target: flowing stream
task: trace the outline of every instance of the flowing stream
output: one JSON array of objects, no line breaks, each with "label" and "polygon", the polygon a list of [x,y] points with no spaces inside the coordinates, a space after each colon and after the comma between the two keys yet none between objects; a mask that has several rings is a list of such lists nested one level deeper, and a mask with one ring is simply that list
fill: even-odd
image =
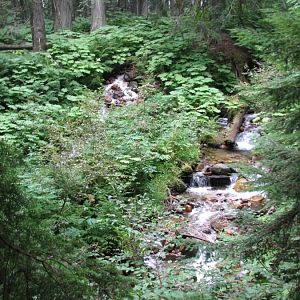
[{"label": "flowing stream", "polygon": [[133,83],[127,80],[125,74],[120,74],[122,75],[117,76],[111,83],[106,86],[104,94],[105,99],[105,103],[107,107],[116,106],[129,105],[134,103],[139,100],[139,96],[137,92],[137,88],[135,87]]},{"label": "flowing stream", "polygon": [[[202,281],[211,282],[212,278],[205,275],[207,271],[216,268],[219,258],[218,253],[207,248],[204,243],[213,244],[218,243],[219,234],[234,235],[239,235],[239,229],[233,222],[240,209],[261,209],[265,200],[265,195],[258,191],[245,191],[250,186],[248,179],[240,177],[237,171],[231,168],[231,164],[249,161],[251,151],[254,147],[254,143],[260,133],[260,126],[254,122],[258,115],[254,113],[244,115],[243,123],[236,137],[235,150],[213,149],[207,149],[205,156],[206,163],[199,167],[197,172],[193,173],[189,187],[184,194],[177,196],[176,200],[185,199],[184,210],[180,210],[182,214],[182,220],[184,224],[180,229],[180,234],[185,237],[200,241],[198,251],[192,262],[191,267],[195,269],[196,277],[198,282]],[[105,104],[101,110],[101,119],[104,120],[109,109],[116,106],[122,106],[137,103],[139,99],[136,87],[122,74],[113,79],[106,87],[104,92]],[[182,259],[181,252],[176,250],[171,254],[165,252],[164,239],[154,234],[144,238],[156,251],[144,257],[144,264],[159,273],[164,267],[166,259],[173,255],[177,258]],[[229,127],[228,118],[221,118],[218,124],[225,130]]]},{"label": "flowing stream", "polygon": [[[183,236],[201,241],[198,252],[191,266],[195,269],[197,281],[210,281],[213,279],[204,275],[206,272],[216,267],[219,259],[217,252],[210,252],[205,245],[207,243],[211,244],[218,243],[219,234],[234,235],[240,234],[239,229],[233,222],[239,210],[244,209],[248,209],[259,210],[264,206],[265,196],[261,191],[246,191],[250,185],[249,179],[241,177],[231,166],[234,163],[249,162],[251,155],[250,149],[253,149],[255,140],[259,135],[260,129],[259,125],[254,124],[253,120],[257,118],[257,114],[249,114],[244,116],[242,127],[236,138],[236,146],[234,150],[214,149],[208,149],[205,155],[206,163],[201,165],[198,169],[192,176],[189,187],[184,194],[177,196],[178,199],[186,199],[184,218],[186,222],[180,231]],[[162,249],[153,256],[151,255],[146,257],[145,264],[154,269],[163,263],[157,258],[162,257]],[[226,128],[227,124],[226,120],[222,119],[220,123],[222,127]]]},{"label": "flowing stream", "polygon": [[[247,191],[246,179],[240,178],[238,174],[233,172],[227,175],[223,174],[224,178],[219,175],[220,184],[215,184],[211,179],[210,174],[205,175],[205,171],[198,172],[193,175],[190,187],[187,191],[192,196],[196,196],[199,202],[202,203],[200,207],[193,210],[190,216],[192,226],[198,226],[198,230],[202,230],[207,236],[206,241],[211,242],[217,242],[219,232],[224,232],[229,235],[239,234],[239,229],[230,222],[234,219],[239,209],[247,208],[254,209],[261,208],[265,199],[262,192],[256,191]],[[237,135],[235,151],[251,151],[254,147],[254,143],[259,135],[260,126],[252,122],[257,118],[259,114],[245,114],[241,130]],[[193,264],[196,270],[197,282],[204,280],[206,271],[216,268],[218,260],[218,256],[216,252],[208,253],[205,247],[200,247],[195,261]],[[218,163],[226,160],[226,156],[231,154],[223,152],[223,156],[219,154]],[[237,158],[231,162],[240,162]],[[223,127],[227,123],[222,120]],[[212,278],[206,278],[208,281]]]},{"label": "flowing stream", "polygon": [[110,83],[106,85],[103,95],[105,100],[104,104],[101,108],[99,112],[100,116],[100,121],[104,121],[107,115],[110,108],[122,106],[127,105],[136,104],[139,100],[139,96],[137,87],[132,80],[131,82],[125,72],[112,79]]},{"label": "flowing stream", "polygon": [[254,147],[254,143],[253,143],[259,136],[260,130],[260,126],[257,124],[253,123],[253,119],[254,121],[258,116],[258,114],[254,113],[253,114],[249,114],[245,115],[243,125],[243,131],[237,134],[236,141],[238,151],[239,150],[246,150],[251,151]]}]

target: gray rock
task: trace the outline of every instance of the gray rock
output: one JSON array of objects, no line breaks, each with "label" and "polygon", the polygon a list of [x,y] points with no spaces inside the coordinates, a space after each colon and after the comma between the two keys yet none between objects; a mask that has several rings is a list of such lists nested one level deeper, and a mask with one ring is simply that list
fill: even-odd
[{"label": "gray rock", "polygon": [[231,184],[231,181],[230,176],[224,175],[211,175],[213,176],[209,176],[209,178],[210,186],[215,187],[219,187],[226,186]]},{"label": "gray rock", "polygon": [[233,169],[225,164],[221,163],[220,163],[213,165],[211,168],[211,173],[214,175],[228,175],[235,172]]}]

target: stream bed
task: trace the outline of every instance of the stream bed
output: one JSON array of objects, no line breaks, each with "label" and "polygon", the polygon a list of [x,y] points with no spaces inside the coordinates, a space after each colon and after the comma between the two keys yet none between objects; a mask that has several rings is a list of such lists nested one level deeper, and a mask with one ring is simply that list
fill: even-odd
[{"label": "stream bed", "polygon": [[[150,243],[156,243],[156,252],[144,257],[144,264],[152,269],[161,270],[173,263],[175,269],[177,263],[181,263],[189,257],[189,267],[195,270],[196,282],[213,280],[208,276],[206,276],[206,272],[217,267],[219,260],[218,252],[209,250],[209,245],[217,244],[221,235],[233,236],[243,234],[234,221],[240,210],[249,209],[256,211],[261,210],[267,200],[265,194],[261,191],[249,191],[251,184],[250,179],[239,174],[239,168],[240,164],[249,165],[254,165],[258,162],[252,156],[251,151],[254,147],[254,143],[260,132],[260,126],[253,122],[258,114],[246,114],[243,119],[243,123],[239,133],[237,134],[235,148],[230,150],[207,148],[203,150],[203,156],[191,177],[189,186],[183,194],[173,196],[169,199],[168,210],[172,211],[170,217],[177,221],[177,232],[184,238],[200,242],[197,250],[190,254],[183,248],[179,249],[175,247],[166,251],[167,247],[162,240],[151,238]],[[223,124],[227,122],[222,120]]]},{"label": "stream bed", "polygon": [[[151,250],[149,254],[144,256],[144,264],[160,277],[165,270],[167,277],[170,270],[176,270],[178,264],[183,264],[187,268],[193,270],[196,282],[210,282],[214,280],[206,273],[217,268],[221,258],[218,251],[210,249],[209,245],[217,244],[222,235],[232,236],[243,234],[234,221],[240,210],[247,209],[258,211],[262,209],[267,199],[265,194],[261,191],[248,191],[251,186],[251,179],[240,175],[239,165],[255,165],[260,163],[251,154],[255,141],[260,135],[260,126],[256,121],[258,114],[254,113],[244,114],[242,124],[236,136],[234,147],[230,149],[205,147],[202,151],[202,157],[190,178],[188,187],[184,193],[175,196],[170,194],[166,207],[169,215],[156,232],[145,235],[144,240]],[[125,73],[111,79],[104,90],[105,103],[101,111],[103,120],[109,109],[120,106],[125,106],[138,103],[139,99],[137,87]],[[197,248],[191,250],[184,247],[175,247],[170,241],[178,236],[197,243]],[[220,118],[219,124],[224,131],[229,128],[228,118]],[[167,223],[172,224],[171,229],[164,225]],[[246,270],[239,270],[240,274]],[[250,177],[256,177],[255,173]]]}]

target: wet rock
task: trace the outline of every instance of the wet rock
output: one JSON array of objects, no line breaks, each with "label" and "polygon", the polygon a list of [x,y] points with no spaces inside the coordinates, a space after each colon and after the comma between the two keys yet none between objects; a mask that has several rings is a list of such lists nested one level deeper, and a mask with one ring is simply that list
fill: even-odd
[{"label": "wet rock", "polygon": [[217,187],[226,186],[231,184],[231,181],[230,176],[222,175],[211,175],[213,176],[209,176],[209,182],[212,187]]},{"label": "wet rock", "polygon": [[207,227],[207,228],[202,229],[202,232],[205,234],[211,234],[212,233],[212,229]]},{"label": "wet rock", "polygon": [[138,83],[135,81],[130,81],[128,85],[128,87],[132,89],[134,92],[138,92]]},{"label": "wet rock", "polygon": [[116,91],[115,93],[114,91],[113,98],[115,98],[115,99],[124,97],[126,95],[121,91]]},{"label": "wet rock", "polygon": [[219,232],[221,231],[229,225],[229,223],[226,219],[222,218],[218,218],[220,219],[213,220],[211,223],[212,228],[216,231]]},{"label": "wet rock", "polygon": [[230,201],[229,200],[229,204],[233,206],[237,209],[241,209],[245,206],[242,202],[241,200],[232,201],[234,200]]},{"label": "wet rock", "polygon": [[134,66],[132,66],[132,67],[126,70],[124,74],[124,80],[128,82],[133,80],[134,79],[136,75],[136,71]]},{"label": "wet rock", "polygon": [[183,237],[189,237],[194,239],[206,241],[210,243],[215,243],[217,238],[217,236],[212,234],[205,234],[204,232],[200,231],[196,230],[198,229],[192,228],[191,227],[186,229],[182,232]]},{"label": "wet rock", "polygon": [[257,196],[252,196],[250,199],[250,201],[251,207],[256,208],[260,208],[262,207],[265,200],[264,196],[260,195],[255,195]]},{"label": "wet rock", "polygon": [[110,104],[112,100],[111,97],[107,96],[105,96],[105,102],[106,104]]},{"label": "wet rock", "polygon": [[188,186],[187,184],[186,184],[182,181],[178,181],[171,189],[171,193],[174,194],[180,194],[185,192]]},{"label": "wet rock", "polygon": [[185,204],[184,206],[184,210],[187,214],[188,213],[192,212],[193,208],[190,204]]},{"label": "wet rock", "polygon": [[187,186],[190,185],[191,181],[192,181],[193,175],[191,172],[185,172],[181,175],[181,179]]},{"label": "wet rock", "polygon": [[250,186],[248,183],[247,185],[248,181],[246,178],[239,178],[235,184],[233,188],[236,192],[240,192],[245,190],[249,188]]},{"label": "wet rock", "polygon": [[204,170],[205,166],[205,164],[203,163],[199,163],[196,167],[195,171],[198,172],[200,172]]},{"label": "wet rock", "polygon": [[235,142],[230,140],[227,140],[224,142],[225,148],[223,149],[227,149],[231,150],[235,148],[236,144]]},{"label": "wet rock", "polygon": [[235,233],[232,229],[227,228],[229,229],[225,229],[226,236],[227,235],[231,236],[235,235]]},{"label": "wet rock", "polygon": [[204,147],[214,148],[218,149],[216,148],[220,148],[220,144],[218,143],[206,143],[208,144],[203,144]]},{"label": "wet rock", "polygon": [[211,171],[213,175],[228,175],[235,172],[233,169],[225,164],[221,163],[219,163],[214,165],[213,165],[210,170],[211,170]]},{"label": "wet rock", "polygon": [[120,87],[116,84],[114,84],[111,86],[111,90],[117,91],[121,91]]}]

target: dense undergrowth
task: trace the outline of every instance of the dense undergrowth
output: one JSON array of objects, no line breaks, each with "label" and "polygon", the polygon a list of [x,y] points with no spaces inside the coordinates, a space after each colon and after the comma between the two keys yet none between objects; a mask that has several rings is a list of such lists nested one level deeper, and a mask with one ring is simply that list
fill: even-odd
[{"label": "dense undergrowth", "polygon": [[[153,21],[130,18],[121,26],[109,26],[92,34],[66,31],[47,37],[51,46],[46,53],[31,53],[20,51],[0,54],[1,111],[1,140],[17,148],[20,154],[26,155],[19,173],[18,183],[10,178],[10,184],[15,187],[14,198],[21,192],[20,204],[9,213],[1,216],[1,224],[8,224],[1,239],[5,240],[10,247],[2,254],[9,259],[4,271],[12,274],[3,286],[15,300],[19,298],[25,286],[18,272],[20,265],[30,269],[31,276],[24,281],[32,287],[25,293],[39,298],[48,299],[77,299],[80,292],[87,297],[98,294],[102,297],[117,298],[123,293],[130,295],[130,283],[138,283],[138,273],[149,274],[142,266],[142,255],[148,251],[142,243],[142,233],[156,223],[161,212],[169,188],[182,188],[183,183],[179,179],[181,173],[198,159],[199,142],[214,135],[214,119],[227,104],[223,92],[231,92],[235,81],[228,65],[216,65],[213,58],[207,54],[207,46],[199,41],[197,35],[184,28],[174,28],[173,20],[165,19]],[[137,79],[143,100],[140,104],[111,110],[105,119],[101,115],[103,85],[107,76],[125,63],[135,64],[137,71]],[[16,221],[22,209],[24,217],[16,227],[8,221],[15,214]],[[122,271],[137,273],[133,276],[122,279]],[[19,289],[11,290],[13,283],[20,281]],[[38,289],[44,280],[48,281],[43,290]],[[8,255],[14,249],[22,249],[14,255]],[[4,165],[6,157],[1,155]],[[146,292],[141,290],[140,297]],[[10,232],[16,232],[15,238]]]},{"label": "dense undergrowth", "polygon": [[[296,299],[299,288],[298,249],[299,200],[295,188],[299,180],[299,53],[297,49],[299,9],[262,20],[260,24],[232,30],[232,34],[241,45],[251,49],[257,58],[274,64],[272,68],[261,69],[261,74],[252,78],[253,86],[242,85],[240,98],[250,105],[264,111],[271,121],[264,131],[265,145],[256,151],[265,157],[265,164],[271,172],[264,174],[262,183],[279,211],[273,216],[255,218],[255,223],[267,233],[263,237],[253,230],[251,239],[241,239],[236,257],[227,260],[228,265],[215,275],[216,286],[200,287],[187,267],[162,277],[144,266],[142,257],[150,251],[144,242],[145,233],[158,227],[164,218],[164,202],[170,189],[182,189],[180,174],[196,162],[199,156],[199,143],[208,140],[216,134],[216,119],[224,108],[237,108],[240,104],[234,104],[228,100],[237,82],[230,67],[212,54],[202,32],[189,29],[196,25],[189,17],[180,19],[164,18],[149,20],[121,15],[110,21],[110,25],[92,34],[85,33],[86,19],[76,23],[75,30],[48,34],[49,49],[44,53],[17,51],[0,54],[1,204],[0,224],[1,234],[2,292],[9,299],[45,299],[202,299]],[[140,104],[111,109],[105,118],[100,112],[104,104],[103,87],[110,74],[125,64],[135,65],[141,99]],[[244,260],[249,273],[240,280],[232,271],[240,259]],[[1,42],[17,41],[1,30]],[[224,249],[231,249],[232,243],[230,239],[224,242]],[[290,17],[294,18],[293,26],[286,26]],[[286,168],[286,161],[292,162],[290,168]],[[24,30],[22,41],[28,33]]]}]

